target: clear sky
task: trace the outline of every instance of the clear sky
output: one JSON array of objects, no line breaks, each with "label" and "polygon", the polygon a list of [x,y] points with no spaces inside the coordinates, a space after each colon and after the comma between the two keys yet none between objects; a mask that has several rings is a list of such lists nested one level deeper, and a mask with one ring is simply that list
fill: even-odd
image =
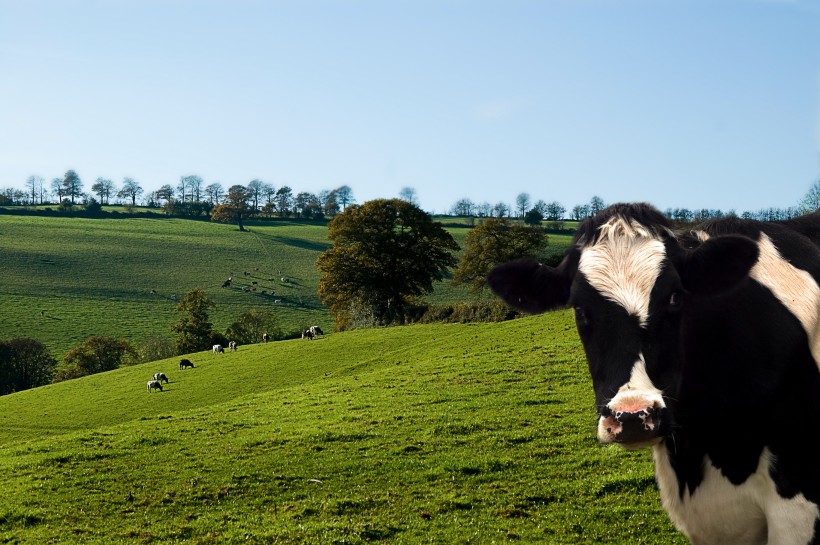
[{"label": "clear sky", "polygon": [[459,198],[513,205],[519,192],[570,208],[599,195],[606,202],[645,200],[659,207],[714,208],[739,211],[796,205],[820,176],[820,0],[372,0],[0,0],[0,187],[23,187],[31,174],[50,180],[74,168],[88,190],[97,177],[111,178],[119,187],[124,176],[135,178],[148,192],[192,173],[227,187],[256,179],[310,193],[349,184],[357,201],[397,196],[403,186],[413,187],[424,210],[444,213]]}]

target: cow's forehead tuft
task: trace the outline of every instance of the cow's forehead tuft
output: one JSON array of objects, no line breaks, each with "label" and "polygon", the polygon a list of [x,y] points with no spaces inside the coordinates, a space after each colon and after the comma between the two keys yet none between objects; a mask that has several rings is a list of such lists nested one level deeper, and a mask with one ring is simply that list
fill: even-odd
[{"label": "cow's forehead tuft", "polygon": [[657,233],[641,224],[618,217],[613,217],[599,228],[598,236],[582,249],[579,265],[579,270],[590,285],[604,297],[620,305],[631,315],[638,317],[641,325],[645,326],[649,318],[650,295],[660,273],[666,256],[665,244]]}]

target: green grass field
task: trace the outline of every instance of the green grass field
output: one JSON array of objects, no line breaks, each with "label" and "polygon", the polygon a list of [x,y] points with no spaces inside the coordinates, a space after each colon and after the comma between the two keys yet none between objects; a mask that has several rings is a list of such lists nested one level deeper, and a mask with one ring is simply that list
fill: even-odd
[{"label": "green grass field", "polygon": [[[0,215],[0,339],[31,337],[44,343],[58,359],[72,346],[94,335],[108,335],[129,340],[135,345],[153,334],[170,335],[169,325],[178,319],[174,311],[176,298],[193,289],[202,289],[217,304],[210,316],[216,330],[223,331],[243,313],[252,308],[268,308],[276,313],[285,332],[295,332],[315,323],[330,331],[333,320],[316,295],[319,278],[314,261],[329,245],[326,224],[292,220],[249,223],[250,233],[239,232],[236,226],[184,219],[146,218],[97,219]],[[487,294],[474,296],[465,289],[441,282],[427,299],[436,304],[491,296]],[[562,252],[570,237],[551,235],[552,251]],[[469,229],[454,227],[449,230],[461,246]],[[220,286],[231,273],[234,280],[231,290]],[[241,286],[257,290],[242,292]]]},{"label": "green grass field", "polygon": [[[497,324],[419,325],[338,333],[312,341],[297,340],[240,347],[239,353],[191,355],[196,368],[178,371],[178,359],[149,363],[0,397],[0,543],[121,543],[416,544],[421,543],[684,544],[660,508],[649,451],[631,451],[597,444],[592,390],[571,313],[564,311]],[[145,382],[156,371],[166,371],[171,381],[162,392],[146,393]],[[54,254],[57,264],[70,258]]]}]

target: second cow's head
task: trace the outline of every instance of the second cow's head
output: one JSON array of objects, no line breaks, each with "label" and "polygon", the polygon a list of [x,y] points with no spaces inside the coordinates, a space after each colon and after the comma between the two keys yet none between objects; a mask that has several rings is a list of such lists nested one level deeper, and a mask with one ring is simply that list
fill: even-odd
[{"label": "second cow's head", "polygon": [[682,239],[675,236],[664,216],[647,204],[612,205],[581,224],[571,247],[561,263],[555,269],[527,259],[498,266],[487,276],[490,287],[510,305],[525,312],[536,313],[567,305],[574,309],[577,328],[585,350],[593,383],[599,415],[598,436],[602,442],[616,442],[632,448],[653,444],[670,433],[675,425],[673,408],[682,373],[681,321],[694,300],[731,291],[744,279],[758,258],[758,245],[749,238],[731,235],[710,237],[703,235]]}]

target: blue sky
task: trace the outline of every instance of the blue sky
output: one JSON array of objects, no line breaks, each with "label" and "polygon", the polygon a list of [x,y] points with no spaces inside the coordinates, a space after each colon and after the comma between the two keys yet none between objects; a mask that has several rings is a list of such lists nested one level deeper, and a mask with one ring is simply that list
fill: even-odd
[{"label": "blue sky", "polygon": [[23,187],[28,176],[60,177],[69,169],[77,170],[87,189],[100,175],[119,183],[131,176],[149,191],[191,173],[226,187],[256,179],[310,193],[349,184],[357,201],[398,196],[401,187],[413,187],[424,210],[443,213],[459,198],[513,204],[518,193],[572,207],[598,195],[607,202],[644,200],[661,207],[714,208],[739,211],[796,205],[820,176],[820,0],[498,0],[379,0],[225,1],[217,0],[0,0],[0,187]]}]

